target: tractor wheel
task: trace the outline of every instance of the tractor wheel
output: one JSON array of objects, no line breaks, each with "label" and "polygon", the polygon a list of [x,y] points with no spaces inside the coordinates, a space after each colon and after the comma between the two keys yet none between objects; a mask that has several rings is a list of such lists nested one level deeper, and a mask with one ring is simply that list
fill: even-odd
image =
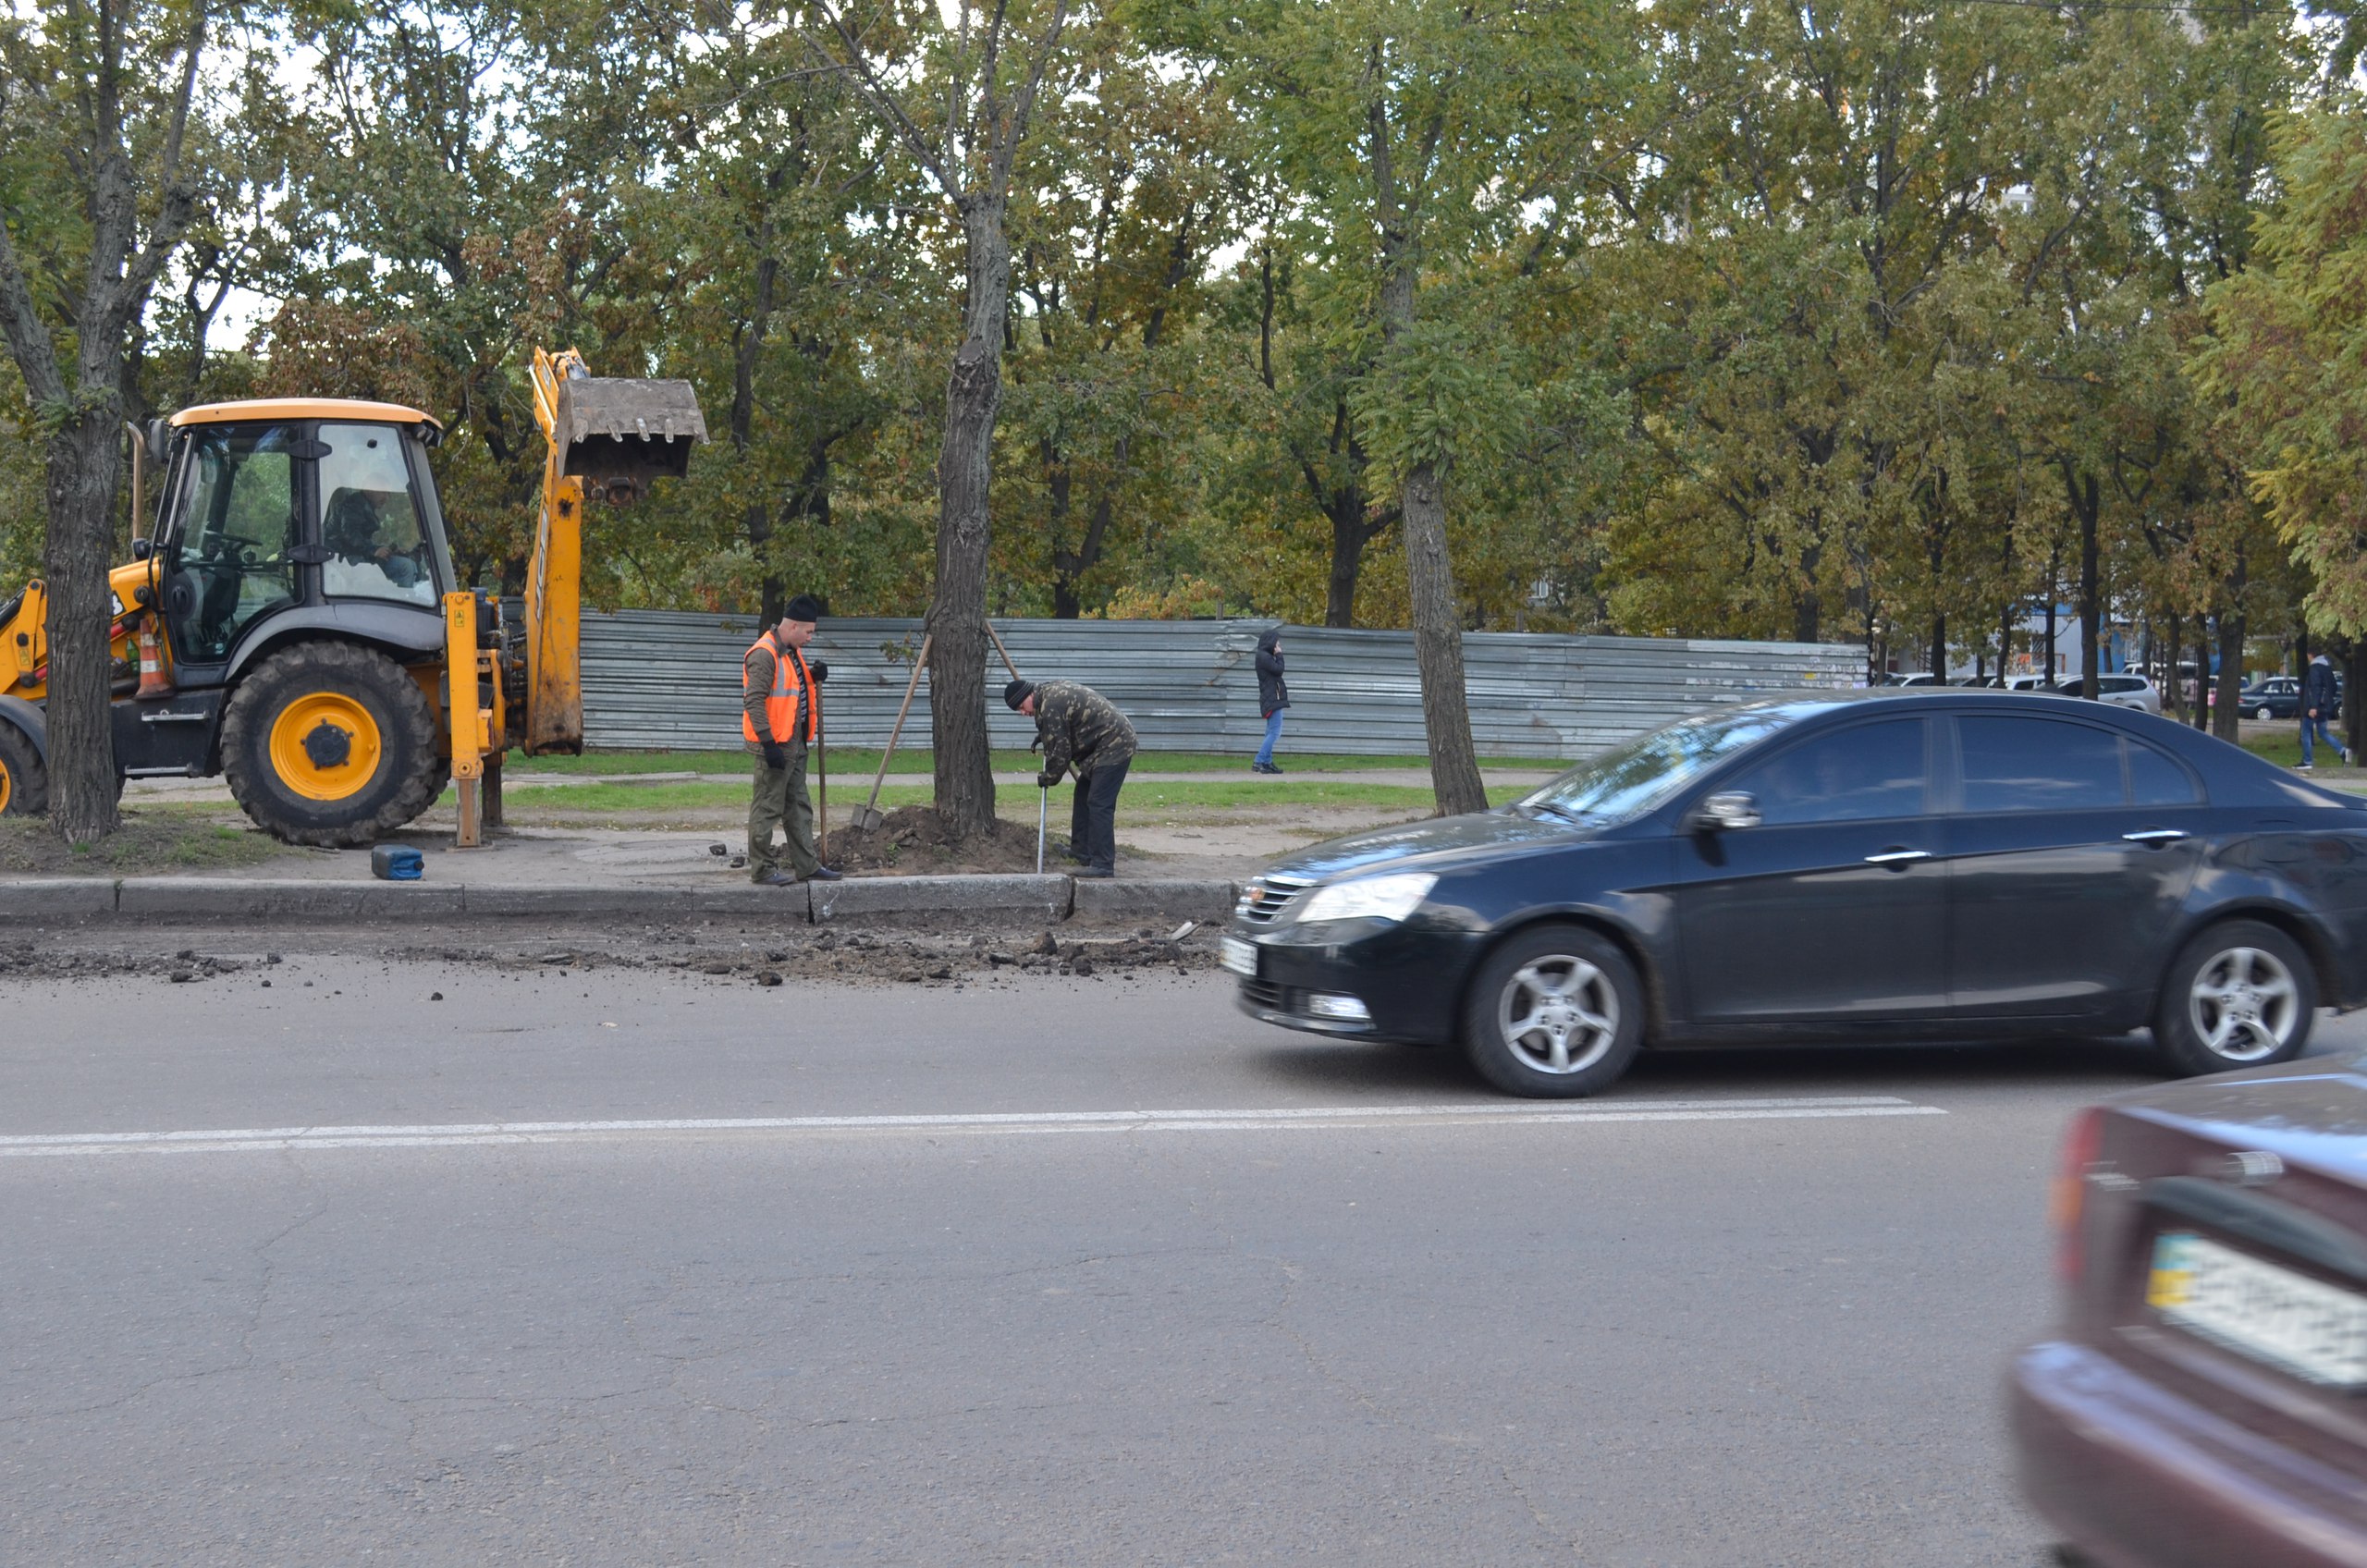
[{"label": "tractor wheel", "polygon": [[290,843],[326,847],[360,847],[413,820],[436,798],[447,769],[437,752],[435,717],[421,688],[402,668],[382,654],[350,643],[312,641],[275,653],[242,681],[227,704],[221,741],[224,771],[238,803],[259,827]]},{"label": "tractor wheel", "polygon": [[48,783],[45,767],[29,738],[9,723],[0,722],[0,815],[41,815],[47,811]]}]

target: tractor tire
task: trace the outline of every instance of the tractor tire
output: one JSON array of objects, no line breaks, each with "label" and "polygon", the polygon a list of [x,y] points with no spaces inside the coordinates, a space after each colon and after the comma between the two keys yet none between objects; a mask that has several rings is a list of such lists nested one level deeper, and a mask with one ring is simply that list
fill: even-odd
[{"label": "tractor tire", "polygon": [[46,814],[48,803],[48,782],[45,766],[29,737],[11,724],[0,721],[0,815],[39,815]]},{"label": "tractor tire", "polygon": [[364,846],[415,819],[437,797],[448,768],[438,753],[435,717],[425,695],[408,671],[380,652],[347,643],[309,641],[273,654],[241,682],[227,705],[221,738],[223,767],[234,797],[252,821],[276,837],[292,844],[337,848]]}]

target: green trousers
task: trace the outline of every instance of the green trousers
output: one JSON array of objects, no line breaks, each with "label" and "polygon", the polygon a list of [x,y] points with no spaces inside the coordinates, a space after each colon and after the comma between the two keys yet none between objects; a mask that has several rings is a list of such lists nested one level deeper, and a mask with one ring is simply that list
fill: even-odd
[{"label": "green trousers", "polygon": [[[752,879],[758,879],[778,869],[784,854],[791,871],[801,878],[811,876],[819,865],[814,845],[814,814],[806,784],[807,747],[802,741],[787,744],[788,766],[779,769],[768,768],[760,754],[754,758],[754,788],[748,823],[748,866]],[[775,830],[785,828],[786,846],[775,845]]]}]

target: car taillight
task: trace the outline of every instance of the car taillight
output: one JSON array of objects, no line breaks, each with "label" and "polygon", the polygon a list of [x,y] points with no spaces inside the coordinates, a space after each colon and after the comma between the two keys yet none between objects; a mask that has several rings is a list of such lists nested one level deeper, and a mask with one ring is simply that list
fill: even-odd
[{"label": "car taillight", "polygon": [[2091,1109],[2079,1113],[2071,1125],[2064,1145],[2061,1164],[2051,1195],[2051,1219],[2057,1231],[2057,1277],[2071,1282],[2079,1278],[2082,1267],[2081,1222],[2088,1171],[2098,1157],[2102,1139],[2103,1111]]}]

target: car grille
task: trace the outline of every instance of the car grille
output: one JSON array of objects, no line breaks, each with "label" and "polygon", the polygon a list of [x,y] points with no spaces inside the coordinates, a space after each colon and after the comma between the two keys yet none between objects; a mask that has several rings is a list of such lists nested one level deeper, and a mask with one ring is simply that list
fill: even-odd
[{"label": "car grille", "polygon": [[1276,983],[1245,978],[1240,981],[1239,988],[1242,998],[1255,1007],[1276,1012],[1287,1012],[1287,993],[1285,987]]},{"label": "car grille", "polygon": [[1292,899],[1313,884],[1314,879],[1268,875],[1256,877],[1247,885],[1236,904],[1235,916],[1245,924],[1263,925],[1274,924]]}]

